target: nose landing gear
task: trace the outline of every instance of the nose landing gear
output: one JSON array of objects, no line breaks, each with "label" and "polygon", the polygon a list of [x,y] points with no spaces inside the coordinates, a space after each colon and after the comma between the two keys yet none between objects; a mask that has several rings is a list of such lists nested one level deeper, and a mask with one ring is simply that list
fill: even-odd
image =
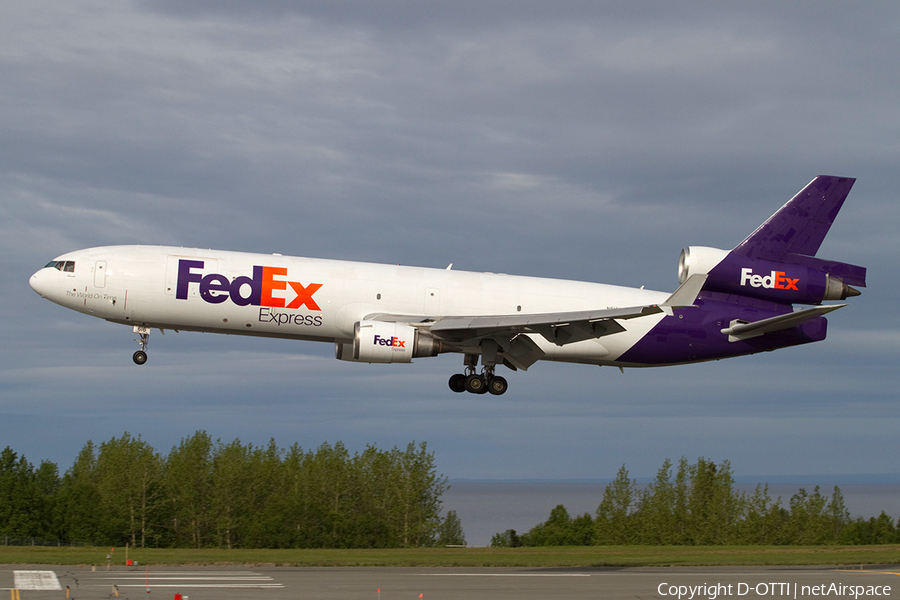
[{"label": "nose landing gear", "polygon": [[146,350],[149,343],[149,328],[140,326],[134,326],[134,332],[139,334],[140,338],[135,340],[135,341],[140,343],[141,348],[133,354],[133,360],[135,364],[142,365],[146,363],[148,359],[148,356]]}]

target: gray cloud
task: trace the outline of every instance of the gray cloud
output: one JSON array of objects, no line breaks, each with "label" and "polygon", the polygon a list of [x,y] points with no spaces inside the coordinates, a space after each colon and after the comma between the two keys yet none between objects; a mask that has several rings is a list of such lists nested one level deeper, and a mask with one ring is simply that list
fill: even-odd
[{"label": "gray cloud", "polygon": [[[609,477],[625,461],[635,474],[651,475],[667,455],[730,458],[739,473],[816,473],[896,470],[889,461],[897,379],[896,270],[892,256],[900,220],[893,185],[898,155],[897,6],[760,3],[744,6],[518,2],[411,3],[407,2],[111,2],[81,0],[61,6],[40,1],[0,8],[0,264],[12,284],[0,313],[0,406],[5,441],[34,461],[47,457],[68,465],[85,439],[103,440],[129,429],[164,450],[198,428],[226,438],[310,445],[342,439],[354,445],[431,441],[444,471],[454,477]],[[709,365],[625,372],[547,363],[511,376],[511,394],[491,402],[448,394],[444,380],[460,367],[455,356],[400,367],[353,365],[333,361],[330,346],[190,334],[153,336],[150,365],[140,370],[130,364],[131,332],[41,302],[26,285],[29,274],[61,252],[99,244],[156,243],[317,256],[569,278],[673,290],[678,250],[689,243],[731,248],[818,173],[860,178],[820,254],[870,267],[870,289],[830,319],[829,339],[820,345]]]}]

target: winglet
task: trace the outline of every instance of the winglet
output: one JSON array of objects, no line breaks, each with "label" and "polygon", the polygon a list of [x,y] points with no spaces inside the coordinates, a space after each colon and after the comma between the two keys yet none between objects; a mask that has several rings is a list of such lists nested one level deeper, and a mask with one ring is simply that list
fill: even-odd
[{"label": "winglet", "polygon": [[694,274],[689,277],[668,299],[659,306],[668,316],[672,316],[674,308],[692,307],[708,277],[706,274]]}]

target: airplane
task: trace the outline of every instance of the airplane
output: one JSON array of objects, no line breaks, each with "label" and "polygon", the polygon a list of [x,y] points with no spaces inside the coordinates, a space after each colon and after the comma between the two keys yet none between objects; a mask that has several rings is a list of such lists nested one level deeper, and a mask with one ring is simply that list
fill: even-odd
[{"label": "airplane", "polygon": [[134,364],[146,364],[150,329],[260,336],[333,343],[337,360],[368,363],[410,363],[414,359],[449,353],[462,354],[464,371],[450,376],[449,387],[455,392],[504,394],[508,381],[494,371],[498,365],[525,371],[540,359],[624,368],[688,364],[756,353],[823,340],[826,336],[826,314],[847,305],[821,303],[860,295],[853,286],[865,287],[866,268],[814,257],[856,179],[819,175],[731,251],[693,245],[681,251],[678,267],[679,288],[670,293],[587,282],[453,270],[335,260],[159,246],[107,246],[74,251],[55,258],[31,277],[30,286],[42,297],[72,310],[132,327],[140,347],[133,355]]}]

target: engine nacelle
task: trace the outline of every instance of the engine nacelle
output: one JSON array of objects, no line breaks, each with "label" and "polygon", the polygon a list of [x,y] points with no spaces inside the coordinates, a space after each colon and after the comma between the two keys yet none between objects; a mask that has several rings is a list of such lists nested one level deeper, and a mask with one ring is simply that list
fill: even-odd
[{"label": "engine nacelle", "polygon": [[789,262],[751,258],[721,249],[691,246],[681,251],[678,268],[679,281],[683,283],[693,274],[707,274],[708,278],[704,286],[705,290],[751,297],[786,304],[818,304],[825,300],[842,300],[850,296],[860,295],[858,291],[848,285],[840,278],[829,274],[829,268],[840,270],[853,266],[810,257],[790,255]]},{"label": "engine nacelle", "polygon": [[440,352],[441,344],[428,333],[408,325],[377,321],[360,321],[354,325],[354,339],[351,344],[335,343],[335,356],[340,360],[371,363],[409,363],[415,358],[435,356]]},{"label": "engine nacelle", "polygon": [[[691,246],[682,250],[680,256],[678,266],[678,275],[679,283],[682,284],[692,275],[697,274],[707,274],[728,256],[729,251],[709,247],[697,246]],[[709,288],[709,279],[706,287]]]}]

